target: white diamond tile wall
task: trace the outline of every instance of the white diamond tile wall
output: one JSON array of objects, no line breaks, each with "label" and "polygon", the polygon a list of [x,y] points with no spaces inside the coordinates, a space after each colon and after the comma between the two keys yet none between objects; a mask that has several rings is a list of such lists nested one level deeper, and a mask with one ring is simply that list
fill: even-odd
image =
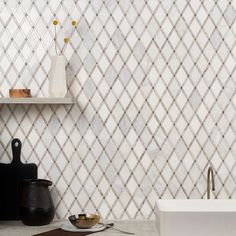
[{"label": "white diamond tile wall", "polygon": [[64,54],[67,60],[67,83],[70,95],[76,98],[76,104],[72,106],[64,105],[1,105],[0,120],[0,152],[1,162],[10,162],[12,156],[10,142],[13,137],[21,138],[23,144],[22,155],[23,162],[35,162],[39,167],[39,177],[52,180],[54,184],[52,191],[58,218],[66,218],[69,214],[81,212],[99,212],[103,218],[152,218],[156,198],[206,198],[206,171],[208,166],[212,165],[216,173],[216,188],[215,197],[220,198],[236,198],[236,192],[236,71],[236,1],[214,0],[203,1],[195,0],[158,1],[154,0],[118,0],[81,0],[15,1],[17,0],[0,1],[0,96],[8,96],[8,89],[12,87],[27,87],[31,89],[33,96],[44,97],[48,95],[48,81],[51,62],[51,56],[55,55],[53,19],[59,19],[58,38],[58,46],[60,50],[63,45],[62,39],[70,29],[71,19],[79,22],[71,37]]}]

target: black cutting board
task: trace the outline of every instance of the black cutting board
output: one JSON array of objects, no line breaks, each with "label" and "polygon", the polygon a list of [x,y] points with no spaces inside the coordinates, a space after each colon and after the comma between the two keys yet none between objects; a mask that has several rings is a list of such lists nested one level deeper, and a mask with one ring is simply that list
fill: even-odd
[{"label": "black cutting board", "polygon": [[10,164],[0,163],[0,220],[20,220],[19,211],[19,187],[21,182],[25,179],[37,179],[37,166],[34,164],[23,164],[20,159],[21,148],[22,146],[20,139],[14,138],[11,143],[12,148],[13,156],[12,162]]}]

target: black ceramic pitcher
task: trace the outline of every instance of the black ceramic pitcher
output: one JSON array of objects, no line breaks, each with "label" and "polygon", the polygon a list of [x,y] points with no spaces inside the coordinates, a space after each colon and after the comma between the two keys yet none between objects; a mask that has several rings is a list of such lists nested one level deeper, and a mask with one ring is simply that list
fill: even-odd
[{"label": "black ceramic pitcher", "polygon": [[44,225],[48,224],[52,221],[55,214],[55,211],[52,199],[49,190],[49,186],[51,186],[52,182],[48,180],[40,179],[33,179],[29,180],[24,180],[21,185],[20,192],[20,217],[23,223],[27,225],[36,226]]}]

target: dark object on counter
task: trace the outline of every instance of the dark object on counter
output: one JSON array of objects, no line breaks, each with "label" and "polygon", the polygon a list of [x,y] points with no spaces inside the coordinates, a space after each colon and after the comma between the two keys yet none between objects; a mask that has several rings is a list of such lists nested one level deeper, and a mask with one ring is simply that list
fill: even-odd
[{"label": "dark object on counter", "polygon": [[35,236],[84,236],[89,235],[94,233],[98,233],[96,232],[75,232],[77,233],[73,232],[68,232],[60,229],[57,229],[53,230],[46,232],[38,234],[32,235]]},{"label": "dark object on counter", "polygon": [[37,226],[46,225],[50,223],[53,219],[55,214],[55,211],[53,203],[50,192],[48,187],[52,185],[52,182],[48,180],[40,179],[33,179],[31,180],[25,180],[23,181],[21,186],[20,201],[20,214],[22,222],[26,225]]},{"label": "dark object on counter", "polygon": [[0,220],[20,220],[19,211],[19,186],[22,180],[27,179],[37,178],[37,166],[34,164],[24,164],[20,161],[21,147],[22,145],[20,139],[14,138],[11,143],[13,155],[13,161],[9,164],[0,163]]},{"label": "dark object on counter", "polygon": [[[98,231],[94,232],[73,232],[65,231],[61,229],[55,229],[50,231],[38,234],[32,235],[35,236],[71,236],[75,235],[78,236],[82,236],[89,235],[94,233],[98,233]],[[122,230],[115,228],[114,227],[114,223],[105,224],[101,223],[102,224],[106,226],[102,231],[105,231],[107,229],[112,229],[123,234],[131,235],[135,235],[135,233],[130,232]],[[101,232],[100,230],[99,232]]]}]

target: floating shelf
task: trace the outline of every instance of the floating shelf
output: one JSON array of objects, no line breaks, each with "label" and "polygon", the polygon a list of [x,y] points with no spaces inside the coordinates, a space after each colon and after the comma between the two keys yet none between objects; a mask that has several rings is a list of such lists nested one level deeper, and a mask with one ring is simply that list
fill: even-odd
[{"label": "floating shelf", "polygon": [[0,98],[0,104],[74,104],[75,102],[75,100],[74,99],[69,97],[61,98],[38,98],[34,97],[30,98],[2,98],[4,97]]}]

